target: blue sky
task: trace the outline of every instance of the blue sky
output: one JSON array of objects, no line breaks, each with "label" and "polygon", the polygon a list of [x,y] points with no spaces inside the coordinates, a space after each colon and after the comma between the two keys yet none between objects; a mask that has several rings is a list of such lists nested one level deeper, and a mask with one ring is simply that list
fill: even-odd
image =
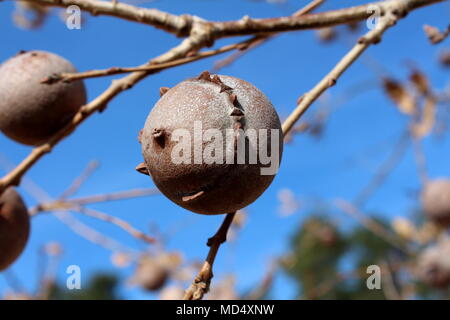
[{"label": "blue sky", "polygon": [[[449,85],[449,72],[440,68],[436,61],[438,52],[449,45],[449,41],[431,47],[421,29],[425,23],[443,28],[449,24],[450,6],[448,2],[413,12],[387,33],[380,44],[369,49],[359,61],[352,66],[316,107],[323,103],[333,104],[340,96],[353,88],[353,97],[331,114],[323,137],[319,140],[306,136],[296,136],[294,141],[285,148],[280,171],[270,188],[248,209],[249,215],[247,223],[235,242],[222,248],[216,263],[217,279],[229,272],[236,272],[239,290],[251,288],[261,279],[271,259],[286,251],[291,234],[310,213],[315,199],[327,201],[337,197],[352,199],[372,176],[378,166],[387,156],[407,123],[407,119],[399,113],[377,85],[378,75],[372,66],[375,60],[395,78],[405,79],[409,72],[408,63],[414,63],[428,74],[434,87],[440,89]],[[79,196],[154,186],[150,179],[135,172],[134,167],[143,160],[137,136],[152,106],[159,99],[159,87],[173,85],[204,70],[210,69],[217,58],[210,58],[153,75],[113,100],[103,114],[93,116],[31,169],[26,176],[52,196],[57,196],[80,173],[90,160],[98,160],[101,166],[81,189]],[[179,39],[147,26],[108,17],[89,17],[81,30],[68,30],[58,17],[54,14],[41,29],[33,31],[19,29],[12,23],[13,2],[0,2],[1,39],[0,62],[23,50],[39,49],[54,52],[67,58],[80,70],[139,65],[176,45]],[[313,31],[286,33],[256,49],[220,72],[252,82],[271,99],[281,118],[285,118],[295,106],[296,99],[323,77],[345,53],[358,36],[349,34],[344,27],[339,27],[339,39],[331,44],[319,44]],[[145,198],[90,206],[124,219],[146,232],[154,225],[162,232],[179,229],[166,245],[169,249],[181,251],[187,259],[203,259],[207,250],[205,244],[222,220],[222,216],[200,216],[180,208],[162,196]],[[58,277],[64,282],[66,266],[73,264],[81,266],[84,280],[97,269],[118,272],[123,280],[132,273],[132,268],[118,270],[111,265],[109,252],[79,237],[50,215],[41,215],[32,220],[32,236],[25,252],[11,268],[28,289],[36,286],[37,251],[45,242],[58,241],[64,246],[64,253]],[[276,5],[258,1],[226,0],[204,1],[161,0],[140,5],[156,8],[177,14],[190,13],[211,20],[234,20],[246,15],[253,17],[269,17],[286,15],[305,5],[308,1],[291,1],[285,5]],[[383,187],[367,202],[367,210],[390,217],[409,214],[418,204],[411,194],[420,187],[412,152],[410,150]],[[450,139],[427,138],[425,148],[431,177],[450,176]],[[290,188],[300,199],[309,200],[303,208],[288,218],[279,218],[277,194],[282,188]],[[115,227],[79,215],[80,220],[131,247],[143,249],[143,244]],[[14,163],[19,162],[32,150],[0,136],[0,152]],[[278,276],[272,296],[280,299],[294,297],[295,288],[286,277]],[[113,77],[86,80],[90,101],[107,88]],[[140,290],[121,286],[121,293],[125,298],[142,299],[155,297]],[[359,1],[330,1],[321,10],[349,6]],[[346,216],[337,213],[331,218],[344,224],[353,223]],[[36,200],[21,187],[28,206],[36,205]],[[359,82],[373,83],[366,90],[354,89]],[[0,293],[7,289],[4,279],[0,277]],[[230,43],[231,38],[217,44]]]}]

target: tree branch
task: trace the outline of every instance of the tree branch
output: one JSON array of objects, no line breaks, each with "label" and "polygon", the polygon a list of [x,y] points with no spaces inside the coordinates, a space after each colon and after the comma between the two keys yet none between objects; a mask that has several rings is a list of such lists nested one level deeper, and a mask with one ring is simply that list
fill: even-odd
[{"label": "tree branch", "polygon": [[149,236],[143,232],[137,229],[132,226],[127,222],[117,217],[109,215],[100,211],[91,209],[86,207],[79,206],[75,208],[74,207],[73,211],[83,214],[87,216],[92,217],[105,222],[111,223],[117,226],[125,231],[135,238],[140,239],[148,243],[153,244],[156,242],[155,238]]},{"label": "tree branch", "polygon": [[208,240],[207,244],[210,248],[206,259],[201,269],[195,278],[193,282],[190,287],[186,291],[183,300],[201,300],[205,294],[209,291],[210,284],[213,277],[213,267],[217,253],[222,243],[226,241],[227,234],[236,213],[237,212],[233,212],[226,215],[225,219],[219,229],[214,236],[209,239]]},{"label": "tree branch", "polygon": [[208,21],[198,17],[187,15],[176,16],[159,10],[142,8],[122,3],[93,0],[27,0],[43,5],[65,7],[72,5],[77,5],[83,10],[96,15],[103,14],[150,25],[181,36],[192,35],[197,24],[210,29],[210,45],[217,39],[234,36],[252,35],[321,28],[365,20],[373,15],[372,7],[376,6],[380,11],[381,15],[387,14],[393,6],[406,12],[428,5],[447,0],[391,0],[375,2],[353,7],[306,15],[259,19],[253,19],[247,16],[239,20],[222,22]]},{"label": "tree branch", "polygon": [[321,28],[365,20],[374,15],[371,8],[375,7],[379,8],[381,16],[391,12],[400,10],[406,13],[412,10],[438,2],[447,1],[445,0],[388,0],[370,3],[358,6],[319,13],[298,16],[274,18],[262,19],[251,19],[247,16],[238,21],[220,22],[212,22],[214,30],[213,32],[215,39],[233,36],[253,34],[269,33],[311,29]]},{"label": "tree branch", "polygon": [[83,171],[72,183],[60,196],[59,199],[66,199],[71,196],[75,194],[80,188],[83,184],[93,173],[98,167],[99,165],[98,161],[90,161],[86,168]]},{"label": "tree branch", "polygon": [[217,49],[201,52],[191,56],[181,58],[165,63],[153,63],[136,67],[130,67],[126,68],[122,67],[113,67],[106,69],[96,70],[92,70],[84,72],[55,74],[49,76],[41,81],[42,83],[51,84],[59,81],[70,82],[82,79],[100,77],[142,71],[152,72],[155,73],[167,69],[186,64],[192,62],[210,57],[234,50],[242,50],[246,48],[250,45],[251,39],[237,43],[223,46]]},{"label": "tree branch", "polygon": [[108,250],[112,251],[127,252],[132,251],[131,249],[117,241],[109,237],[86,225],[71,215],[69,212],[60,211],[51,213],[61,222],[66,225],[75,233],[87,240]]},{"label": "tree branch", "polygon": [[32,2],[46,6],[68,7],[72,5],[76,5],[82,10],[90,13],[95,16],[102,15],[111,16],[127,20],[149,25],[176,35],[180,37],[184,36],[188,36],[194,19],[191,15],[175,15],[155,9],[150,9],[138,7],[116,1],[84,0],[26,0]]},{"label": "tree branch", "polygon": [[[77,80],[89,78],[108,76],[139,71],[153,71],[158,72],[168,68],[170,68],[182,65],[202,59],[228,52],[234,50],[240,50],[235,53],[239,56],[251,49],[263,43],[271,38],[271,34],[266,36],[256,36],[238,43],[224,46],[220,48],[198,53],[192,56],[178,59],[170,62],[158,64],[152,64],[144,66],[124,68],[125,67],[112,67],[107,69],[97,70],[92,70],[84,72],[71,73],[53,74],[42,80],[42,83],[51,84],[59,81],[70,82]],[[294,16],[299,16],[307,13],[313,10],[323,3],[324,0],[314,0],[306,6],[295,13]],[[231,56],[235,58],[238,56]]]},{"label": "tree branch", "polygon": [[355,198],[353,202],[356,207],[362,208],[367,201],[374,192],[381,186],[392,171],[396,166],[403,158],[408,148],[411,138],[409,129],[407,129],[400,137],[394,148],[389,156],[385,162],[384,161],[370,181],[359,193]]},{"label": "tree branch", "polygon": [[[315,87],[300,98],[297,107],[284,122],[282,127],[285,137],[294,125],[313,103],[316,100],[329,88],[333,86],[339,78],[358,58],[371,44],[378,43],[386,30],[394,25],[402,17],[406,15],[408,11],[416,7],[419,3],[424,6],[424,1],[409,0],[390,0],[378,5],[384,9],[384,15],[380,17],[376,27],[368,32],[359,39],[357,43],[335,66]],[[367,5],[351,8],[350,12],[359,17],[363,15],[361,8],[364,7],[365,13],[367,13]],[[429,5],[433,0],[427,1]],[[390,10],[386,11],[388,7]]]},{"label": "tree branch", "polygon": [[[214,72],[216,72],[222,68],[229,65],[248,52],[252,49],[257,47],[263,44],[277,35],[272,35],[268,34],[270,35],[255,36],[248,40],[249,44],[247,49],[235,52],[228,57],[219,61],[214,64]],[[293,16],[301,16],[306,14],[312,11],[321,5],[325,0],[314,0],[305,6],[293,14]]]},{"label": "tree branch", "polygon": [[155,195],[160,193],[158,189],[151,188],[153,189],[138,189],[123,191],[112,193],[95,195],[70,199],[60,198],[54,201],[45,203],[41,203],[34,207],[29,210],[30,215],[32,216],[36,215],[41,212],[47,211],[64,210],[69,210],[75,208],[79,206],[83,206],[89,204],[113,201]]}]

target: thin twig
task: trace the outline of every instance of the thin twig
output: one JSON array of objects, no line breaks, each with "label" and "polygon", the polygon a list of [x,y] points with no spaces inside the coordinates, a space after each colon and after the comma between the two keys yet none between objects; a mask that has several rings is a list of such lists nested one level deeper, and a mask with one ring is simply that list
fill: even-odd
[{"label": "thin twig", "polygon": [[368,200],[379,188],[381,186],[392,171],[403,158],[408,148],[410,140],[410,134],[409,130],[405,130],[396,144],[391,154],[383,164],[379,168],[371,180],[359,193],[355,198],[354,202],[355,206],[359,208],[363,207]]},{"label": "thin twig", "polygon": [[341,210],[345,213],[352,217],[368,230],[394,247],[407,254],[411,254],[410,250],[400,243],[398,238],[381,224],[364,214],[353,205],[350,203],[342,199],[336,199],[334,202],[335,206]]},{"label": "thin twig", "polygon": [[71,196],[76,193],[83,184],[93,173],[98,167],[99,165],[98,161],[91,161],[83,171],[72,183],[60,196],[59,199],[65,199]]},{"label": "thin twig", "polygon": [[[139,196],[144,193],[149,194],[148,190],[154,191],[154,189],[132,190],[109,195],[109,194],[75,199],[72,200],[83,200],[76,204],[72,204],[63,206],[59,206],[56,204],[65,203],[63,199],[52,201],[52,199],[48,193],[30,179],[27,179],[27,186],[33,188],[31,194],[37,201],[49,201],[41,203],[46,204],[41,208],[39,205],[29,211],[30,216],[33,216],[40,212],[45,211],[45,206],[48,205],[48,211],[53,211],[53,215],[59,220],[66,225],[76,233],[82,237],[111,251],[122,250],[130,251],[131,250],[122,245],[118,242],[102,234],[96,230],[82,223],[67,212],[68,209],[72,209],[75,205],[79,205],[82,203],[93,203],[107,201],[109,197],[115,200],[124,199],[128,197]],[[10,166],[9,160],[0,153],[0,160],[3,160],[7,166]]]},{"label": "thin twig", "polygon": [[110,251],[128,252],[132,250],[113,239],[104,235],[96,230],[86,225],[75,218],[68,212],[58,211],[60,212],[53,212],[53,215],[64,224],[68,226],[72,231],[80,236],[85,239]]},{"label": "thin twig", "polygon": [[159,190],[155,188],[145,188],[143,189],[135,189],[124,191],[117,192],[113,193],[103,194],[90,196],[77,198],[72,198],[67,202],[78,205],[83,205],[95,203],[115,201],[141,197],[146,197],[148,196],[161,194]]},{"label": "thin twig", "polygon": [[149,236],[143,232],[138,230],[133,227],[127,222],[117,217],[109,215],[105,213],[85,207],[79,207],[73,210],[83,214],[106,222],[111,223],[119,227],[128,233],[135,238],[143,240],[148,243],[152,244],[156,242],[154,238]]},{"label": "thin twig", "polygon": [[[61,210],[63,211],[67,211],[71,210],[115,225],[121,228],[135,238],[143,240],[148,243],[156,243],[155,239],[136,229],[127,222],[117,217],[111,216],[99,211],[83,207],[83,205],[88,204],[103,202],[133,198],[151,195],[160,193],[157,189],[140,189],[130,190],[108,194],[104,194],[78,198],[72,199],[67,199],[65,198],[76,192],[81,185],[88,178],[98,165],[98,162],[90,162],[88,166],[78,178],[76,178],[69,188],[56,200],[48,203],[42,203],[29,210],[30,217],[42,212],[48,212]],[[103,244],[109,240],[102,240]],[[94,233],[90,232],[91,236]]]},{"label": "thin twig", "polygon": [[[255,36],[248,40],[249,44],[247,49],[235,52],[229,56],[224,59],[217,61],[214,65],[213,71],[216,72],[225,67],[228,66],[247,53],[251,50],[261,45],[277,36],[277,34],[273,35]],[[322,4],[326,0],[314,0],[309,3],[304,7],[297,11],[291,16],[298,17],[304,15],[311,12]]]},{"label": "thin twig", "polygon": [[189,63],[224,53],[234,50],[241,50],[249,45],[249,39],[241,42],[224,46],[217,49],[201,52],[191,56],[178,59],[165,63],[153,63],[146,65],[135,67],[123,68],[125,67],[113,67],[106,69],[95,70],[85,71],[87,72],[70,73],[54,74],[40,81],[45,84],[52,84],[60,81],[67,82],[71,82],[76,80],[99,77],[142,71],[148,71],[157,72]]},{"label": "thin twig", "polygon": [[441,32],[438,28],[428,25],[424,25],[423,27],[424,31],[428,38],[431,44],[437,44],[445,40],[450,34],[450,25],[445,29]]},{"label": "thin twig", "polygon": [[217,253],[222,243],[226,241],[227,234],[236,213],[237,212],[233,212],[226,215],[225,219],[219,229],[214,236],[209,239],[208,240],[207,244],[210,248],[206,259],[201,269],[190,286],[186,291],[183,300],[201,300],[205,294],[209,291],[210,284],[213,277],[213,267]]},{"label": "thin twig", "polygon": [[69,210],[74,208],[78,206],[83,206],[89,204],[99,203],[106,202],[129,199],[134,198],[143,197],[160,194],[159,190],[155,188],[147,188],[143,189],[135,189],[111,193],[95,195],[83,197],[67,199],[58,199],[54,201],[46,202],[41,203],[34,207],[29,210],[29,214],[33,216],[41,212],[49,211],[62,210]]},{"label": "thin twig", "polygon": [[300,98],[296,108],[284,122],[282,126],[285,137],[287,134],[298,120],[319,97],[329,88],[336,84],[336,82],[339,78],[357,59],[371,44],[377,43],[380,41],[383,34],[387,29],[394,25],[399,18],[407,12],[403,11],[407,9],[404,5],[406,2],[402,1],[396,2],[391,2],[387,1],[384,3],[390,3],[391,5],[390,11],[380,18],[375,28],[366,33],[363,37],[359,38],[358,42],[336,65],[315,87]]},{"label": "thin twig", "polygon": [[72,5],[77,5],[82,11],[90,12],[93,16],[102,15],[111,16],[152,26],[174,34],[178,36],[188,36],[194,18],[189,15],[175,15],[155,9],[150,9],[138,7],[116,1],[84,0],[26,0],[28,1],[45,6],[54,6],[66,8]]}]

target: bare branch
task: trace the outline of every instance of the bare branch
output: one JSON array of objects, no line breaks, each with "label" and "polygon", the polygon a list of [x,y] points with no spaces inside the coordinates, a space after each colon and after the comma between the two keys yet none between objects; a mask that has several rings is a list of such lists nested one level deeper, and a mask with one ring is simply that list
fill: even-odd
[{"label": "bare branch", "polygon": [[208,240],[207,244],[210,248],[206,259],[201,269],[195,278],[193,283],[191,285],[186,291],[183,300],[201,300],[205,294],[209,291],[210,284],[213,277],[213,267],[217,253],[222,243],[226,242],[226,237],[229,229],[235,216],[236,212],[234,212],[226,215],[225,219],[219,229],[214,236],[209,239]]},{"label": "bare branch", "polygon": [[[232,54],[228,57],[215,63],[214,66],[214,72],[216,72],[222,68],[231,64],[239,58],[251,50],[263,44],[274,37],[274,35],[264,35],[262,36],[255,36],[248,40],[249,44],[247,49],[236,52]],[[325,0],[314,0],[301,9],[294,13],[293,16],[298,17],[306,14],[312,11],[321,5]]]},{"label": "bare branch", "polygon": [[149,236],[143,232],[138,230],[133,227],[127,222],[117,217],[109,215],[105,213],[85,207],[80,206],[76,208],[75,207],[74,211],[106,222],[111,223],[119,227],[128,233],[135,238],[143,240],[148,243],[152,244],[156,242],[154,238]]},{"label": "bare branch", "polygon": [[146,65],[135,67],[130,67],[126,68],[122,67],[112,67],[107,69],[86,71],[87,72],[57,74],[51,75],[40,82],[50,84],[60,81],[69,82],[82,79],[100,77],[142,71],[146,71],[155,73],[167,69],[210,57],[234,50],[241,50],[248,47],[250,40],[246,40],[241,42],[224,46],[217,49],[201,52],[191,56],[174,60],[166,63],[153,63]]},{"label": "bare branch", "polygon": [[369,9],[375,6],[380,9],[380,14],[384,15],[390,12],[396,14],[402,12],[405,14],[409,11],[428,5],[446,0],[388,0],[384,1],[375,2],[353,7],[336,10],[320,13],[298,16],[262,19],[252,19],[247,16],[238,21],[220,22],[212,22],[213,32],[215,39],[226,37],[253,34],[259,34],[280,32],[321,28],[365,20],[373,15],[373,11]]},{"label": "bare branch", "polygon": [[66,225],[75,233],[89,241],[106,249],[112,251],[120,251],[127,252],[132,250],[113,239],[104,235],[96,230],[86,225],[75,218],[68,212],[59,211],[61,212],[53,212],[53,215],[64,224]]},{"label": "bare branch", "polygon": [[94,171],[98,168],[99,164],[97,161],[91,161],[85,169],[72,183],[67,190],[64,191],[59,198],[60,199],[65,199],[71,196],[77,192],[82,185],[91,175]]},{"label": "bare branch", "polygon": [[136,189],[124,191],[113,193],[89,196],[86,197],[74,198],[68,200],[69,203],[80,205],[93,204],[91,203],[107,202],[121,200],[140,197],[144,197],[152,195],[156,195],[161,194],[159,190],[155,188],[146,188],[144,189]]},{"label": "bare branch", "polygon": [[449,36],[450,32],[450,25],[443,31],[442,32],[438,29],[435,27],[428,25],[424,25],[423,27],[424,31],[428,38],[431,44],[437,44],[441,42],[447,38]]},{"label": "bare branch", "polygon": [[[400,17],[404,15],[407,8],[404,4],[409,4],[410,9],[414,1],[404,2],[406,1],[387,1],[383,3],[391,6],[389,11],[384,13],[386,14],[380,18],[376,27],[368,32],[358,40],[358,42],[338,63],[313,89],[300,98],[297,107],[285,121],[283,124],[283,132],[285,136],[292,128],[298,119],[305,113],[315,100],[316,100],[329,88],[334,85],[339,78],[357,59],[371,44],[378,43],[386,30],[394,25]],[[359,12],[359,7],[354,7],[355,12]]]},{"label": "bare branch", "polygon": [[29,210],[31,217],[41,212],[49,211],[62,210],[69,210],[77,207],[95,203],[107,202],[127,199],[147,196],[160,194],[159,190],[154,188],[147,188],[145,189],[136,189],[112,193],[95,195],[83,197],[67,199],[58,199],[51,202],[41,203],[34,207]]},{"label": "bare branch", "polygon": [[388,158],[379,168],[371,180],[360,192],[356,197],[354,201],[355,206],[362,207],[365,203],[370,197],[383,183],[389,175],[405,154],[407,150],[410,140],[410,134],[409,130],[405,130],[396,144],[391,154]]},{"label": "bare branch", "polygon": [[68,7],[72,5],[76,5],[82,10],[90,13],[95,16],[100,15],[104,15],[116,17],[153,26],[181,37],[189,35],[189,33],[193,20],[193,18],[189,15],[181,15],[179,16],[160,11],[156,9],[150,9],[137,7],[116,1],[82,0],[27,0],[46,6]]},{"label": "bare branch", "polygon": [[51,202],[47,202],[41,203],[34,207],[29,210],[31,217],[39,213],[39,212],[61,210],[69,210],[75,208],[79,206],[83,206],[88,204],[121,200],[141,197],[145,197],[160,194],[159,190],[154,188],[150,189],[136,189],[116,192],[96,195],[84,197],[67,199],[61,198]]},{"label": "bare branch", "polygon": [[321,28],[365,20],[374,14],[369,8],[378,7],[382,16],[394,8],[405,13],[412,10],[446,0],[391,0],[375,2],[353,7],[330,11],[321,13],[296,16],[260,19],[252,19],[247,16],[235,21],[217,22],[209,21],[188,15],[177,16],[154,9],[145,9],[122,3],[93,0],[28,0],[43,5],[66,7],[70,5],[77,5],[83,10],[96,15],[100,14],[113,16],[150,25],[181,36],[193,35],[199,24],[208,29],[210,34],[209,45],[215,40],[226,37],[256,34],[266,34],[289,31]]}]

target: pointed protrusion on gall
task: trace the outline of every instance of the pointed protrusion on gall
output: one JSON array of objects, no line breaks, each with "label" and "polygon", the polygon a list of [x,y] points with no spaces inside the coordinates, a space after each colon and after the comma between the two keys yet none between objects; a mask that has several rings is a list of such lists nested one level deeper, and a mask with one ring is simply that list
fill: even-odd
[{"label": "pointed protrusion on gall", "polygon": [[171,89],[168,87],[162,87],[159,89],[160,97],[161,97],[168,91]]},{"label": "pointed protrusion on gall", "polygon": [[243,111],[237,108],[234,108],[231,113],[230,116],[242,116],[244,115]]},{"label": "pointed protrusion on gall", "polygon": [[225,91],[229,91],[233,89],[232,88],[224,84],[218,75],[216,75],[218,74],[214,75],[211,81],[214,83],[218,84],[220,87],[220,93]]},{"label": "pointed protrusion on gall", "polygon": [[147,167],[145,163],[143,162],[136,166],[135,170],[140,173],[145,175],[149,175],[149,172]]},{"label": "pointed protrusion on gall", "polygon": [[197,79],[200,80],[211,81],[211,76],[209,72],[210,71],[203,71],[198,77]]}]

